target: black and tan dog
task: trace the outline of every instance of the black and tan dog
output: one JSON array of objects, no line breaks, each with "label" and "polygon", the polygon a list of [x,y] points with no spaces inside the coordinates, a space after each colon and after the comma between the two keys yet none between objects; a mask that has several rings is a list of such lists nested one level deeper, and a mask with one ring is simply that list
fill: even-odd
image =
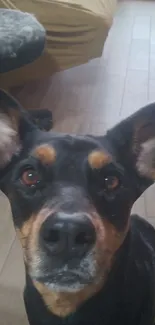
[{"label": "black and tan dog", "polygon": [[30,325],[149,325],[153,325],[155,316],[155,232],[152,226],[138,216],[129,216],[133,203],[153,182],[155,178],[155,103],[144,108],[112,129],[104,137],[68,135],[42,131],[32,122],[31,117],[11,98],[3,93],[3,100],[0,104],[1,108],[0,119],[0,171],[1,189],[9,198],[12,210],[14,223],[23,248],[26,273],[26,284],[24,296],[27,313]]}]

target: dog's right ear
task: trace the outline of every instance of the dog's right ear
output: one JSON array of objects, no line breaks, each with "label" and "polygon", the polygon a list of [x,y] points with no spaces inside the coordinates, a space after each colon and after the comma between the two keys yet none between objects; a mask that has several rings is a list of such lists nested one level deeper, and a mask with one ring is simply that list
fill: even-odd
[{"label": "dog's right ear", "polygon": [[107,136],[113,147],[118,161],[123,165],[130,175],[134,178],[137,191],[141,195],[149,186],[155,182],[155,102],[142,108],[126,119],[122,121],[108,132]]},{"label": "dog's right ear", "polygon": [[12,159],[15,154],[20,150],[22,146],[22,142],[27,133],[32,131],[35,127],[31,120],[29,113],[25,110],[23,108],[18,101],[13,98],[13,97],[3,90],[0,89],[0,169],[3,169]]}]

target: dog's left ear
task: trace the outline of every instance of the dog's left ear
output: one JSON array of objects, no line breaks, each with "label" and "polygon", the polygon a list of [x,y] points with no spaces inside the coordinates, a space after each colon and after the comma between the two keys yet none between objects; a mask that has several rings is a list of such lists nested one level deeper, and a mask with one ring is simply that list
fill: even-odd
[{"label": "dog's left ear", "polygon": [[28,132],[33,132],[31,131],[37,127],[31,122],[31,117],[27,111],[23,109],[23,107],[13,97],[3,90],[0,89],[0,169],[3,169],[11,160],[14,155],[20,150],[22,146],[22,142],[24,138]]},{"label": "dog's left ear", "polygon": [[109,131],[107,135],[111,140],[121,163],[125,165],[125,168],[132,170],[141,178],[145,179],[147,185],[147,179],[149,184],[155,182],[155,102],[141,109],[131,116],[117,125]]}]

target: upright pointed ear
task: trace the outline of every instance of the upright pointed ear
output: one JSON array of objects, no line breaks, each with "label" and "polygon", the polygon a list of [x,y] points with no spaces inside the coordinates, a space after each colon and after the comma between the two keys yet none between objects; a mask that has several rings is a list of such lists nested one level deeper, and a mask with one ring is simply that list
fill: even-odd
[{"label": "upright pointed ear", "polygon": [[27,111],[23,109],[23,107],[11,96],[3,90],[0,89],[0,169],[4,168],[11,160],[15,154],[19,151],[22,145],[22,141],[23,137],[35,127],[31,121],[31,119]]},{"label": "upright pointed ear", "polygon": [[129,170],[134,171],[139,178],[139,182],[141,182],[142,187],[146,188],[155,181],[155,102],[141,109],[131,116],[116,126],[108,132],[108,136],[111,140],[121,163]]}]

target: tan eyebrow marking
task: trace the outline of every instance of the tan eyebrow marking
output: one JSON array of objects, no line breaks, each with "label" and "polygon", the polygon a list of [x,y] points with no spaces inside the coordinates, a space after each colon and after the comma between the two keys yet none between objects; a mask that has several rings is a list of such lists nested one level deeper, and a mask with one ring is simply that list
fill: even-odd
[{"label": "tan eyebrow marking", "polygon": [[50,164],[55,162],[56,158],[56,153],[55,149],[51,146],[47,144],[44,144],[39,146],[34,150],[33,155],[39,159],[43,164]]},{"label": "tan eyebrow marking", "polygon": [[103,167],[112,161],[112,160],[111,156],[107,153],[103,151],[97,150],[99,151],[94,151],[89,154],[88,157],[88,161],[92,169],[99,169]]}]

